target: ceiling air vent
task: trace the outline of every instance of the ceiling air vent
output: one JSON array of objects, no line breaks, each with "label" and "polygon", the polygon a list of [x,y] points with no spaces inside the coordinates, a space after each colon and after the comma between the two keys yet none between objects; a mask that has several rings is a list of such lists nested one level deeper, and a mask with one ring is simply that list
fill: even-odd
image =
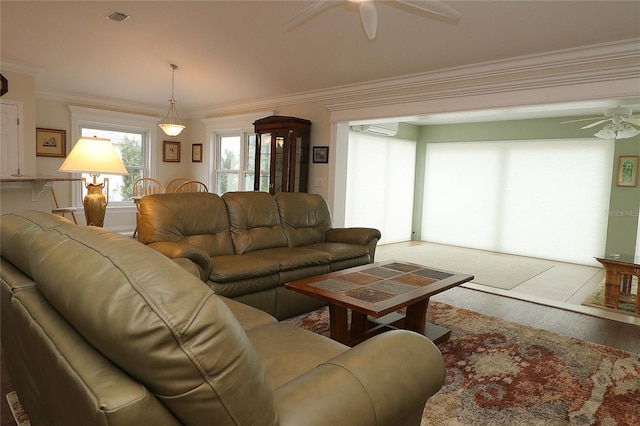
[{"label": "ceiling air vent", "polygon": [[130,18],[130,16],[124,13],[115,11],[111,11],[106,17],[108,19],[113,21],[120,22],[124,21]]}]

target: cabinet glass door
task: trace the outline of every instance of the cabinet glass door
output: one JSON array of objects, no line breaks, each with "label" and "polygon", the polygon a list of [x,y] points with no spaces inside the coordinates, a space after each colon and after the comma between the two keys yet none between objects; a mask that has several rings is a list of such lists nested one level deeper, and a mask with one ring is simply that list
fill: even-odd
[{"label": "cabinet glass door", "polygon": [[291,190],[295,192],[306,192],[308,188],[307,181],[309,162],[309,134],[300,134],[296,136],[294,147],[296,151],[293,153],[292,178],[292,184],[293,188]]},{"label": "cabinet glass door", "polygon": [[273,164],[272,178],[271,181],[272,194],[275,194],[279,192],[287,191],[287,174],[288,166],[287,162],[288,160],[287,156],[288,144],[286,133],[276,132],[274,143],[272,147],[275,156]]},{"label": "cabinet glass door", "polygon": [[256,179],[254,179],[254,191],[260,191],[269,192],[270,186],[271,164],[271,155],[272,137],[271,133],[263,133],[258,135],[256,147]]}]

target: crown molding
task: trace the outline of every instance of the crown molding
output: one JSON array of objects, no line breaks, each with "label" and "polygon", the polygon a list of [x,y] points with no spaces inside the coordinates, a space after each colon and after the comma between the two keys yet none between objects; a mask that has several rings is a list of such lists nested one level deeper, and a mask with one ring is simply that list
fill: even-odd
[{"label": "crown molding", "polygon": [[[640,78],[640,38],[632,39],[536,54],[372,81],[255,100],[225,106],[187,112],[183,118],[218,117],[249,111],[261,111],[272,110],[277,106],[314,102],[329,102],[324,106],[331,112],[360,108],[478,95],[499,93],[544,87],[545,88],[593,82],[605,82]],[[162,117],[166,111],[152,104],[133,104],[129,101],[45,90],[36,90],[37,98],[123,111],[135,110],[140,113]],[[2,61],[2,70],[36,75],[41,69]]]},{"label": "crown molding", "polygon": [[225,131],[233,129],[246,129],[248,125],[252,125],[255,121],[261,118],[277,115],[277,112],[273,110],[263,110],[265,111],[260,111],[248,113],[223,116],[202,119],[201,121],[205,124],[207,131],[225,130]]},{"label": "crown molding", "polygon": [[35,76],[44,68],[30,65],[22,64],[17,63],[5,60],[0,63],[0,69],[4,72],[13,72],[26,75]]},{"label": "crown molding", "polygon": [[[335,101],[324,106],[330,111],[413,101],[423,98],[428,99],[467,96],[471,94],[494,93],[498,91],[509,91],[542,86],[572,84],[591,81],[607,81],[640,77],[640,38],[626,40],[523,56],[446,69],[318,90],[259,100],[208,110],[201,113],[207,116],[227,114],[237,111],[262,109],[275,106],[322,101]],[[351,102],[334,102],[339,100],[354,97],[368,97]],[[408,92],[404,94],[391,94],[395,92]]]},{"label": "crown molding", "polygon": [[133,104],[130,102],[111,98],[97,97],[93,95],[75,94],[68,93],[51,90],[37,90],[36,93],[37,98],[47,100],[64,102],[69,104],[82,105],[92,108],[105,109],[134,113],[153,116],[160,120],[166,113],[166,108],[161,109],[157,106],[146,104]]}]

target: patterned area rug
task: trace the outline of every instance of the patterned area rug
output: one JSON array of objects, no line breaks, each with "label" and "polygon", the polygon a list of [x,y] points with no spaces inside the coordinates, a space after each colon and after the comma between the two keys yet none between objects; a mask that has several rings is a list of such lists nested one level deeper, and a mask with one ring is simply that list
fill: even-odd
[{"label": "patterned area rug", "polygon": [[[528,327],[436,302],[430,302],[427,316],[428,320],[453,330],[450,341],[439,346],[447,366],[447,379],[444,387],[426,404],[421,426],[439,425],[640,425],[640,357],[630,353]],[[328,335],[328,309],[324,308],[307,314],[292,318],[287,321],[320,334]]]},{"label": "patterned area rug", "polygon": [[28,416],[21,405],[20,401],[19,401],[16,393],[17,392],[13,391],[6,394],[6,399],[17,426],[30,426],[31,424]]}]

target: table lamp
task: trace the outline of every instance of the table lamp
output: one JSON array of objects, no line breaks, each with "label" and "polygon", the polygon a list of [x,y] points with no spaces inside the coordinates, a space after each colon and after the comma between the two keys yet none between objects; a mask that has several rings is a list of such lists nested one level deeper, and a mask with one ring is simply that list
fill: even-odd
[{"label": "table lamp", "polygon": [[97,176],[103,174],[127,175],[129,174],[109,139],[93,137],[81,137],[77,142],[61,166],[58,171],[72,173],[89,173],[93,179],[93,183],[87,183],[86,178],[82,178],[83,184],[86,184],[87,193],[83,202],[87,226],[103,226],[108,200],[103,193],[103,189],[106,183],[108,196],[108,178],[104,178],[104,183],[97,183]]}]

